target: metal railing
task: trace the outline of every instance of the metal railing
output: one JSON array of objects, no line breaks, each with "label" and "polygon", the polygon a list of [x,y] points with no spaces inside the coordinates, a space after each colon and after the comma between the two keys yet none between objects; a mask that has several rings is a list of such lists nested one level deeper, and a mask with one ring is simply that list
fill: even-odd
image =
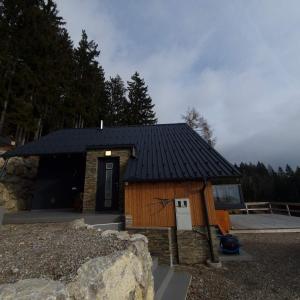
[{"label": "metal railing", "polygon": [[245,208],[243,209],[238,210],[243,213],[246,212],[247,214],[254,213],[282,213],[291,216],[295,215],[296,216],[300,216],[300,203],[295,203],[289,202],[291,203],[283,202],[246,202],[245,204]]}]

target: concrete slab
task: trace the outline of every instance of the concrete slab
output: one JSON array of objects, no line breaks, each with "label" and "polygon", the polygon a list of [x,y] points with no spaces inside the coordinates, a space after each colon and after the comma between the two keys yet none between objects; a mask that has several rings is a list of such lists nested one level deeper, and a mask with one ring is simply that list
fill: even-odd
[{"label": "concrete slab", "polygon": [[242,215],[230,215],[231,225],[231,233],[247,233],[248,231],[257,232],[300,232],[300,217],[296,217],[276,214],[250,214],[248,215],[244,214]]},{"label": "concrete slab", "polygon": [[240,254],[224,254],[220,251],[219,257],[222,263],[223,262],[242,261],[252,261],[253,259],[253,257],[248,253],[241,248],[240,250]]},{"label": "concrete slab", "polygon": [[3,224],[11,224],[46,223],[50,223],[69,222],[80,218],[84,218],[85,223],[92,225],[98,224],[119,223],[121,222],[122,216],[117,213],[94,213],[86,214],[78,212],[61,210],[37,210],[35,211],[21,211],[13,213],[5,213],[3,220]]}]

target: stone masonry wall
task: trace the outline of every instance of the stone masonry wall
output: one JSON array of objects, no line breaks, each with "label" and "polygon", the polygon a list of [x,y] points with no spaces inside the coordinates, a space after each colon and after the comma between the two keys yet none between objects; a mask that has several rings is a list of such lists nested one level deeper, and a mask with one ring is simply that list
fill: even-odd
[{"label": "stone masonry wall", "polygon": [[129,157],[130,159],[131,151],[130,149],[106,149],[104,150],[91,150],[87,152],[86,159],[85,183],[84,187],[83,208],[83,212],[91,212],[95,211],[96,201],[97,184],[98,158],[105,157],[105,151],[110,150],[112,153],[111,157],[119,157],[120,163],[120,173],[119,196],[119,210],[123,210],[124,204],[124,193],[123,180],[122,180],[127,164]]},{"label": "stone masonry wall", "polygon": [[[7,211],[15,211],[19,210],[30,209],[31,205],[31,200],[35,179],[37,173],[39,161],[37,157],[22,158],[20,157],[9,158],[6,168],[6,172],[5,176],[0,179],[0,206],[4,206]],[[0,167],[4,166],[4,161],[1,157],[0,162]]]},{"label": "stone masonry wall", "polygon": [[[207,236],[207,231],[205,227],[197,227],[193,231],[179,230],[177,232],[178,256],[180,264],[193,264],[204,263],[209,257],[210,259],[210,254]],[[218,240],[216,234],[215,227],[211,227],[214,248],[214,252],[216,257],[218,256]]]},{"label": "stone masonry wall", "polygon": [[171,265],[178,263],[177,254],[177,249],[175,228],[167,227],[156,227],[158,228],[152,227],[133,227],[129,228],[125,228],[131,233],[139,233],[145,235],[148,239],[148,247],[151,255],[157,257],[159,261],[159,263]]},{"label": "stone masonry wall", "polygon": [[[190,231],[182,230],[176,231],[176,228],[166,227],[157,228],[153,227],[127,227],[128,232],[135,233],[139,233],[145,235],[148,239],[149,243],[148,245],[151,255],[158,257],[159,263],[171,265],[176,264],[183,264],[192,265],[206,262],[206,260],[210,258],[210,254],[207,236],[207,232],[206,228],[202,226],[203,227],[196,227]],[[218,257],[218,250],[219,246],[215,228],[216,227],[212,226],[212,234],[215,256]]]}]

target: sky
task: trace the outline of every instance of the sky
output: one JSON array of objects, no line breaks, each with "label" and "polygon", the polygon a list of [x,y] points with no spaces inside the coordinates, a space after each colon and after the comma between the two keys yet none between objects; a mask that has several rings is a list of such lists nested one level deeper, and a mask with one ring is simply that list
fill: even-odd
[{"label": "sky", "polygon": [[145,80],[154,103],[159,123],[171,123],[182,122],[181,115],[190,107],[194,107],[210,122],[217,140],[216,149],[233,163],[262,161],[275,167],[289,163],[292,167],[300,164],[300,0],[226,0],[190,0],[184,1],[156,0],[57,0],[58,9],[75,44],[79,41],[82,29],[85,29],[89,37],[98,43],[101,53],[99,60],[105,71],[107,77],[119,74],[126,82],[137,70]]}]

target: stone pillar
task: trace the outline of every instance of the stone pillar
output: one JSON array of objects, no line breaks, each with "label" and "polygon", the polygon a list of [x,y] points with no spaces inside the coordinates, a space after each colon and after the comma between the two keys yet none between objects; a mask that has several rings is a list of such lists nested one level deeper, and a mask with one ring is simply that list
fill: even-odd
[{"label": "stone pillar", "polygon": [[96,205],[97,179],[98,167],[98,158],[105,157],[105,150],[111,150],[111,157],[118,157],[120,164],[120,170],[119,174],[120,178],[119,189],[119,210],[122,211],[124,210],[124,197],[123,176],[125,172],[128,161],[131,155],[131,149],[106,149],[102,150],[91,150],[87,152],[86,159],[85,182],[84,188],[83,203],[83,212],[94,212]]}]

